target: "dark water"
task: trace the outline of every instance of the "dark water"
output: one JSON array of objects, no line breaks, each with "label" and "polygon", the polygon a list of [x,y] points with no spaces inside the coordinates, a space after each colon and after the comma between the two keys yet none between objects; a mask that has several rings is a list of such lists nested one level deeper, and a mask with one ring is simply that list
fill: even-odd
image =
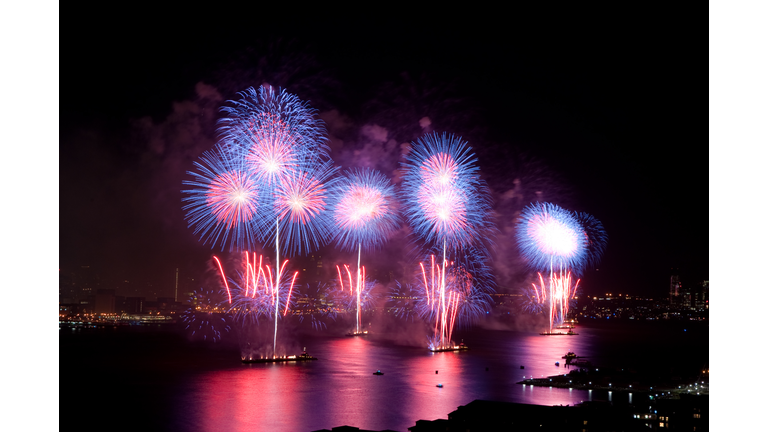
[{"label": "dark water", "polygon": [[[179,332],[155,328],[60,329],[60,426],[91,430],[248,431],[265,430],[308,431],[345,425],[374,430],[389,429],[405,431],[419,419],[447,418],[448,413],[475,399],[482,399],[546,405],[573,404],[588,400],[609,400],[625,404],[630,396],[605,392],[524,386],[515,383],[526,377],[541,377],[569,372],[553,364],[570,350],[601,365],[655,370],[682,376],[692,374],[708,364],[708,326],[697,323],[600,322],[580,324],[577,336],[540,336],[534,331],[473,330],[457,334],[453,340],[464,340],[470,347],[470,352],[430,353],[423,348],[399,345],[374,337],[332,337],[319,334],[296,336],[295,346],[305,346],[318,361],[276,364],[240,364],[238,351],[231,346],[215,346],[191,343]],[[385,375],[372,375],[379,368]]]}]

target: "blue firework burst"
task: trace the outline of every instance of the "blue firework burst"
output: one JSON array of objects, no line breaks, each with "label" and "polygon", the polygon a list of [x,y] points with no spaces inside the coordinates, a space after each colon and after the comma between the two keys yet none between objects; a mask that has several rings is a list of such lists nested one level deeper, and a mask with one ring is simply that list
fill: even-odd
[{"label": "blue firework burst", "polygon": [[526,207],[523,211],[518,222],[516,237],[521,253],[531,268],[535,270],[550,270],[579,269],[584,265],[586,257],[586,237],[583,229],[577,218],[569,211],[550,203],[535,203]]},{"label": "blue firework burst", "polygon": [[262,238],[264,229],[263,209],[266,196],[259,182],[251,175],[241,159],[226,146],[218,145],[205,153],[194,164],[196,170],[187,172],[194,180],[184,180],[182,184],[192,187],[181,192],[187,195],[182,199],[183,207],[189,227],[194,227],[194,232],[206,244],[210,242],[213,249],[218,243],[222,250],[245,249],[252,247]]},{"label": "blue firework burst", "polygon": [[333,189],[333,195],[330,212],[336,233],[334,237],[336,244],[341,248],[347,250],[353,250],[360,246],[367,250],[378,248],[398,229],[400,221],[398,214],[394,188],[390,181],[380,172],[370,169],[355,169],[345,172]]},{"label": "blue firework burst", "polygon": [[[589,214],[582,212],[575,215],[581,225],[586,239],[586,252],[585,265],[592,267],[597,266],[603,255],[607,246],[608,236],[601,222]],[[579,269],[575,269],[576,274],[580,273]]]},{"label": "blue firework burst", "polygon": [[314,109],[294,95],[282,90],[275,91],[272,87],[262,86],[257,89],[251,88],[239,93],[241,99],[229,102],[222,110],[226,115],[219,123],[220,139],[228,143],[248,161],[248,165],[256,178],[270,187],[287,179],[290,174],[297,170],[311,166],[319,161],[328,159],[327,135],[324,122],[318,118]]},{"label": "blue firework burst", "polygon": [[491,204],[488,189],[480,178],[476,157],[464,140],[452,135],[431,133],[414,142],[402,166],[404,172],[401,193],[405,217],[417,235],[429,244],[457,249],[464,246],[479,242],[480,233],[490,226],[489,215]]}]

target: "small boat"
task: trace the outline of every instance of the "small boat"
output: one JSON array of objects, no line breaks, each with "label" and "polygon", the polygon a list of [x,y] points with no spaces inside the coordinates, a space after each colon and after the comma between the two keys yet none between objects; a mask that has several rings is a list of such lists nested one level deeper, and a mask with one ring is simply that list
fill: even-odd
[{"label": "small boat", "polygon": [[299,355],[260,358],[244,357],[240,358],[242,363],[265,363],[288,362],[293,362],[313,360],[317,360],[317,358],[313,357],[307,353],[306,349]]},{"label": "small boat", "polygon": [[436,387],[441,388],[443,387],[443,384],[441,383],[439,384],[437,384]]},{"label": "small boat", "polygon": [[520,369],[524,369],[524,366],[522,365],[521,364]]},{"label": "small boat", "polygon": [[377,371],[372,374],[374,375],[383,375],[383,373],[379,370],[377,370]]},{"label": "small boat", "polygon": [[354,331],[347,333],[346,336],[366,336],[369,334],[367,330],[363,330],[358,332]]},{"label": "small boat", "polygon": [[543,332],[539,334],[541,335],[577,335],[579,334],[572,331],[574,330],[570,330],[567,332]]},{"label": "small boat", "polygon": [[559,361],[556,361],[555,364],[557,366],[561,365],[560,364]]},{"label": "small boat", "polygon": [[462,342],[457,345],[440,347],[434,348],[430,348],[429,351],[434,352],[438,352],[461,351],[465,351],[469,349],[467,345],[465,345],[462,340]]}]

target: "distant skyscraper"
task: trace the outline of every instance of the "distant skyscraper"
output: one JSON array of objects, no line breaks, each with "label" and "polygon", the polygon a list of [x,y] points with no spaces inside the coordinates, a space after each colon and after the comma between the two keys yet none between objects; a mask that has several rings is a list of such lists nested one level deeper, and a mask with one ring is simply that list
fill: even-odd
[{"label": "distant skyscraper", "polygon": [[698,284],[693,290],[691,295],[691,299],[692,307],[696,309],[704,309],[708,308],[708,281],[705,280]]},{"label": "distant skyscraper", "polygon": [[681,287],[679,275],[675,273],[673,273],[670,278],[670,282],[669,297],[670,305],[678,305],[681,303],[680,298],[680,291]]}]

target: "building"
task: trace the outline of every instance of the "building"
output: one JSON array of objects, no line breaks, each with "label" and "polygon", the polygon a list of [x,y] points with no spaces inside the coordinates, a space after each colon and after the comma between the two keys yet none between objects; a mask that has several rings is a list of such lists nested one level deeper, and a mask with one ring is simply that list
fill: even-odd
[{"label": "building", "polygon": [[669,295],[669,299],[670,305],[676,306],[680,304],[680,300],[681,288],[679,275],[675,274],[671,275],[670,280]]},{"label": "building", "polygon": [[143,297],[125,297],[125,313],[130,314],[140,314],[145,313],[145,306],[144,308],[145,298]]},{"label": "building", "polygon": [[94,299],[94,305],[93,309],[95,314],[111,314],[115,313],[115,289],[97,289]]}]

